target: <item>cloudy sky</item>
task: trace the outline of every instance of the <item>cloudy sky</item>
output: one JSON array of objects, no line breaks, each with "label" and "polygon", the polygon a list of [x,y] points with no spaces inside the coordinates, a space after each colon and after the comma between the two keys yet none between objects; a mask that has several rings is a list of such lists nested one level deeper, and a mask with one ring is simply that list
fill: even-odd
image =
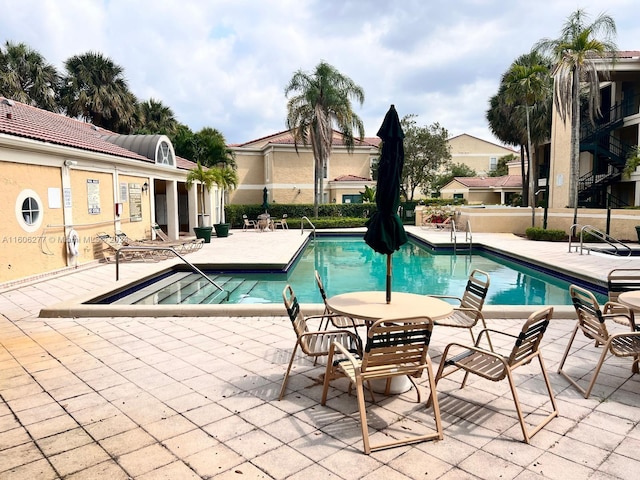
[{"label": "cloudy sky", "polygon": [[540,38],[556,38],[569,14],[581,7],[594,18],[603,12],[613,17],[618,27],[617,44],[620,50],[640,50],[640,25],[636,0],[399,0],[0,0],[0,41],[22,42],[39,52],[62,72],[65,59],[89,51],[98,51],[123,67],[130,89],[140,100],[159,99],[173,110],[178,120],[196,131],[205,126],[220,129],[229,143],[241,143],[285,129],[286,107],[284,88],[296,70],[311,71],[323,59],[364,88],[366,102],[355,110],[365,123],[366,135],[374,137],[390,104],[395,104],[400,116],[416,114],[420,126],[439,122],[453,136],[466,133],[494,142],[485,118],[489,98],[496,93],[500,77],[517,56],[528,52]]}]

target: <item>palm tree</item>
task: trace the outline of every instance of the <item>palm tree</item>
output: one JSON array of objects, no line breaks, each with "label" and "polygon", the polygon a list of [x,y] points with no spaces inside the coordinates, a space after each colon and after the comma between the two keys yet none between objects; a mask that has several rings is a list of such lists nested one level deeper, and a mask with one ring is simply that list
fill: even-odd
[{"label": "palm tree", "polygon": [[314,175],[314,216],[318,217],[318,208],[323,192],[324,169],[330,156],[333,139],[334,126],[340,132],[347,150],[352,153],[354,146],[354,129],[358,131],[359,138],[364,139],[364,125],[360,118],[353,112],[351,99],[356,100],[361,106],[364,101],[364,91],[348,77],[341,74],[337,69],[322,60],[311,74],[300,70],[295,72],[285,90],[285,95],[294,94],[287,103],[287,127],[293,135],[296,152],[300,143],[305,145],[311,144],[315,162]]},{"label": "palm tree", "polygon": [[[581,81],[587,83],[588,91],[589,114],[591,118],[599,112],[600,99],[599,92],[599,71],[606,75],[606,62],[596,65],[596,59],[606,59],[613,63],[617,53],[617,48],[613,40],[616,33],[616,26],[612,17],[601,13],[592,23],[587,23],[588,16],[581,8],[570,15],[564,25],[559,39],[542,39],[535,47],[538,51],[551,53],[555,67],[553,74],[555,95],[555,104],[561,118],[565,123],[569,114],[571,119],[571,145],[569,206],[574,208],[574,225],[577,221],[579,166],[579,152],[580,118],[579,114]],[[602,39],[595,38],[602,33]]]},{"label": "palm tree", "polygon": [[55,67],[47,63],[41,54],[22,43],[16,44],[6,41],[4,49],[0,48],[0,91],[5,97],[49,111],[58,111],[57,97],[60,84],[60,77]]},{"label": "palm tree", "polygon": [[535,185],[536,181],[535,168],[533,161],[533,147],[531,137],[530,109],[540,102],[544,102],[549,97],[551,88],[549,70],[548,66],[540,54],[534,51],[517,59],[503,78],[507,104],[513,104],[524,105],[525,109],[527,140],[528,190],[528,203],[532,210],[532,226],[535,226]]},{"label": "palm tree", "polygon": [[164,105],[161,101],[151,98],[147,101],[137,104],[137,121],[138,127],[135,133],[144,134],[160,134],[171,135],[177,131],[178,123],[171,108]]},{"label": "palm tree", "polygon": [[198,219],[198,224],[200,228],[205,226],[204,218],[206,213],[205,193],[204,190],[210,191],[212,187],[217,181],[217,176],[213,169],[205,169],[198,160],[197,165],[188,172],[186,179],[186,187],[189,191],[196,182],[201,184],[200,192],[200,211]]},{"label": "palm tree", "polygon": [[69,58],[64,64],[67,71],[62,90],[61,104],[65,107],[69,116],[83,118],[97,126],[121,133],[131,133],[135,117],[136,98],[130,91],[124,76],[124,70],[108,58],[97,52],[89,52],[84,54]]},{"label": "palm tree", "polygon": [[215,184],[218,186],[220,194],[220,206],[219,223],[225,223],[224,200],[225,191],[235,189],[238,185],[239,180],[238,175],[235,169],[228,165],[215,167],[211,169]]}]

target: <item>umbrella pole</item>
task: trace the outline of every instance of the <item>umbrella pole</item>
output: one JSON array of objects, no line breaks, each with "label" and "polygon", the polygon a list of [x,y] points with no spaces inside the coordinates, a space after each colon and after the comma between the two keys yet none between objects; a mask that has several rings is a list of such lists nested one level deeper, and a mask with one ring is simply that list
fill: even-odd
[{"label": "umbrella pole", "polygon": [[388,305],[391,301],[391,255],[387,253],[387,266],[386,287],[386,302]]}]

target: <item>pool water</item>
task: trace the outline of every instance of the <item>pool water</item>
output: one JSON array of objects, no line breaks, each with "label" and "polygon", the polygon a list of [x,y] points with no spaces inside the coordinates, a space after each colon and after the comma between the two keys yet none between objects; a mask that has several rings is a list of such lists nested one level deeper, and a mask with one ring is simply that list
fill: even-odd
[{"label": "pool water", "polygon": [[[291,285],[301,303],[323,303],[315,279],[315,270],[319,272],[328,296],[349,292],[386,289],[386,255],[377,254],[366,244],[361,236],[343,236],[320,236],[309,242],[288,272],[257,273],[224,271],[205,271],[211,278],[226,290],[222,293],[201,277],[189,271],[171,270],[153,278],[93,300],[87,303],[139,305],[172,304],[262,303],[282,303],[282,290],[287,284]],[[485,305],[572,305],[568,290],[572,281],[593,290],[599,301],[606,302],[606,292],[595,286],[543,272],[539,267],[528,266],[482,250],[474,249],[472,253],[455,253],[450,250],[436,250],[412,240],[392,255],[392,292],[462,296],[468,277],[475,268],[490,274],[490,285]]]},{"label": "pool water", "polygon": [[[487,305],[571,305],[571,300],[568,291],[571,282],[542,272],[484,251],[476,251],[472,254],[454,254],[450,251],[440,253],[410,240],[392,255],[392,291],[460,296],[465,288],[468,277],[473,269],[479,269],[489,273],[491,281],[486,301]],[[281,292],[287,283],[291,284],[301,303],[323,303],[315,281],[314,270],[319,272],[328,296],[355,291],[374,290],[386,290],[386,256],[374,252],[361,237],[319,237],[308,245],[289,274],[273,275],[269,282],[264,274],[242,275],[257,282],[250,292],[231,296],[232,303],[273,303],[282,301]]]}]

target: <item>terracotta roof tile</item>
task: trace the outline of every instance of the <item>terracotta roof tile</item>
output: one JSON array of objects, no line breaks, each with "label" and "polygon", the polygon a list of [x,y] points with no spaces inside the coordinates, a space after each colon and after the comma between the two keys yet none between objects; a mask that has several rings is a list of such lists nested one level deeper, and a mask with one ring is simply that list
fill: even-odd
[{"label": "terracotta roof tile", "polygon": [[36,108],[25,104],[0,97],[0,134],[4,134],[22,137],[53,144],[118,156],[153,163],[150,159],[107,141],[102,137],[115,134],[113,132],[96,127],[88,123],[59,114]]},{"label": "terracotta roof tile", "polygon": [[334,181],[343,182],[354,181],[358,182],[362,182],[371,181],[371,179],[354,175],[343,175],[334,179]]},{"label": "terracotta roof tile", "polygon": [[485,188],[507,187],[508,188],[522,187],[522,176],[506,175],[508,176],[492,177],[455,177],[455,180],[461,184],[468,187]]}]

